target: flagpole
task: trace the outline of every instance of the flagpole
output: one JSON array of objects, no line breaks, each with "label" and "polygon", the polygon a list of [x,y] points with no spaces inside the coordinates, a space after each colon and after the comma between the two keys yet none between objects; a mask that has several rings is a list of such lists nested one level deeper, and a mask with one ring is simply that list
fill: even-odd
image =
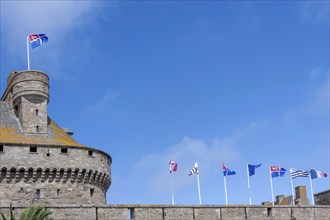
[{"label": "flagpole", "polygon": [[273,188],[272,179],[271,172],[269,172],[270,176],[271,189],[272,197],[272,203],[274,206],[274,197]]},{"label": "flagpole", "polygon": [[172,200],[172,205],[176,204],[174,202],[174,195],[173,188],[172,175],[172,171],[170,171],[170,178],[171,186]]},{"label": "flagpole", "polygon": [[311,191],[312,205],[315,205],[314,198],[313,187],[312,183],[311,174],[309,174],[310,183]]},{"label": "flagpole", "polygon": [[250,188],[250,184],[249,173],[248,164],[247,166],[247,170],[248,184],[249,199],[250,206],[251,205],[252,205],[251,193]]},{"label": "flagpole", "polygon": [[226,182],[226,177],[224,174],[224,181],[225,195],[226,205],[228,205],[227,191]]},{"label": "flagpole", "polygon": [[28,66],[28,70],[30,70],[30,62],[29,49],[29,39],[28,41],[29,36],[28,34],[26,38],[27,40],[27,56]]},{"label": "flagpole", "polygon": [[199,202],[200,206],[202,202],[201,201],[201,197],[200,186],[200,182],[199,175],[197,172],[197,178],[198,186],[199,200]]},{"label": "flagpole", "polygon": [[[295,197],[293,183],[292,176],[289,178],[291,179],[291,183],[292,195],[292,205],[295,205]],[[290,169],[290,173],[291,175],[291,171]]]}]

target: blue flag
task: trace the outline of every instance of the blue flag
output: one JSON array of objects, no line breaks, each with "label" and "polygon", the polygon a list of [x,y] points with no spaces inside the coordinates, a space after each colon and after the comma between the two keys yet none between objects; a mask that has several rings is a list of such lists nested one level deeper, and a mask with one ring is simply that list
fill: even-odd
[{"label": "blue flag", "polygon": [[48,42],[48,37],[44,34],[32,34],[34,35],[29,35],[29,38],[32,48],[33,49],[47,42]]},{"label": "blue flag", "polygon": [[278,166],[270,166],[270,170],[271,176],[272,178],[277,177],[283,177],[286,171],[287,170],[282,167]]},{"label": "blue flag", "polygon": [[248,164],[249,177],[250,176],[251,176],[255,174],[255,169],[260,167],[262,164],[254,165],[252,165]]},{"label": "blue flag", "polygon": [[224,164],[225,163],[222,164],[223,168],[223,175],[225,176],[234,175],[237,173],[235,171],[231,170],[228,169]]}]

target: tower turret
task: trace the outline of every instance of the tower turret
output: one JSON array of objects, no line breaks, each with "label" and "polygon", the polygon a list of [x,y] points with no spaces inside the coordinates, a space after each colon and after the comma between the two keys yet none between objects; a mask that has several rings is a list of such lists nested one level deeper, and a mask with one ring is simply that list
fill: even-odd
[{"label": "tower turret", "polygon": [[8,102],[10,107],[14,112],[20,123],[23,132],[34,133],[47,133],[47,107],[49,100],[49,79],[47,75],[39,71],[29,70],[25,71],[17,72],[13,71],[8,78],[7,83],[7,88],[1,100]]}]

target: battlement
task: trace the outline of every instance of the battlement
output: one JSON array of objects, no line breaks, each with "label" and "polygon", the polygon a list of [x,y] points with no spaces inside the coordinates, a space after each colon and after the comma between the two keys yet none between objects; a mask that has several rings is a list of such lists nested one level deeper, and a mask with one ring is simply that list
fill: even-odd
[{"label": "battlement", "polygon": [[[111,219],[120,220],[200,220],[233,220],[238,219],[261,220],[280,220],[287,219],[304,220],[308,219],[313,220],[324,220],[329,218],[330,214],[330,206],[261,206],[239,205],[220,206],[216,205],[204,205],[200,206],[178,205],[120,205],[98,206],[73,206],[47,206],[53,213],[53,218],[60,220],[107,220]],[[23,211],[26,206],[14,206],[14,213],[17,217]],[[10,211],[8,206],[0,206],[0,211],[7,213]]]}]

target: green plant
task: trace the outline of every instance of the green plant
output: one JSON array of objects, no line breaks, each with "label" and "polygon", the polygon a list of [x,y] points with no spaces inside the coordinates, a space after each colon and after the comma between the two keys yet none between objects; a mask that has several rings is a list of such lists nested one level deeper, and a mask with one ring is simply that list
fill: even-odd
[{"label": "green plant", "polygon": [[[35,205],[25,209],[21,215],[18,220],[55,220],[51,217],[50,216],[52,213],[49,209],[45,208],[40,205]],[[11,205],[10,203],[10,211],[9,216],[7,219],[4,214],[0,212],[0,220],[15,220],[13,213],[12,203]]]}]

